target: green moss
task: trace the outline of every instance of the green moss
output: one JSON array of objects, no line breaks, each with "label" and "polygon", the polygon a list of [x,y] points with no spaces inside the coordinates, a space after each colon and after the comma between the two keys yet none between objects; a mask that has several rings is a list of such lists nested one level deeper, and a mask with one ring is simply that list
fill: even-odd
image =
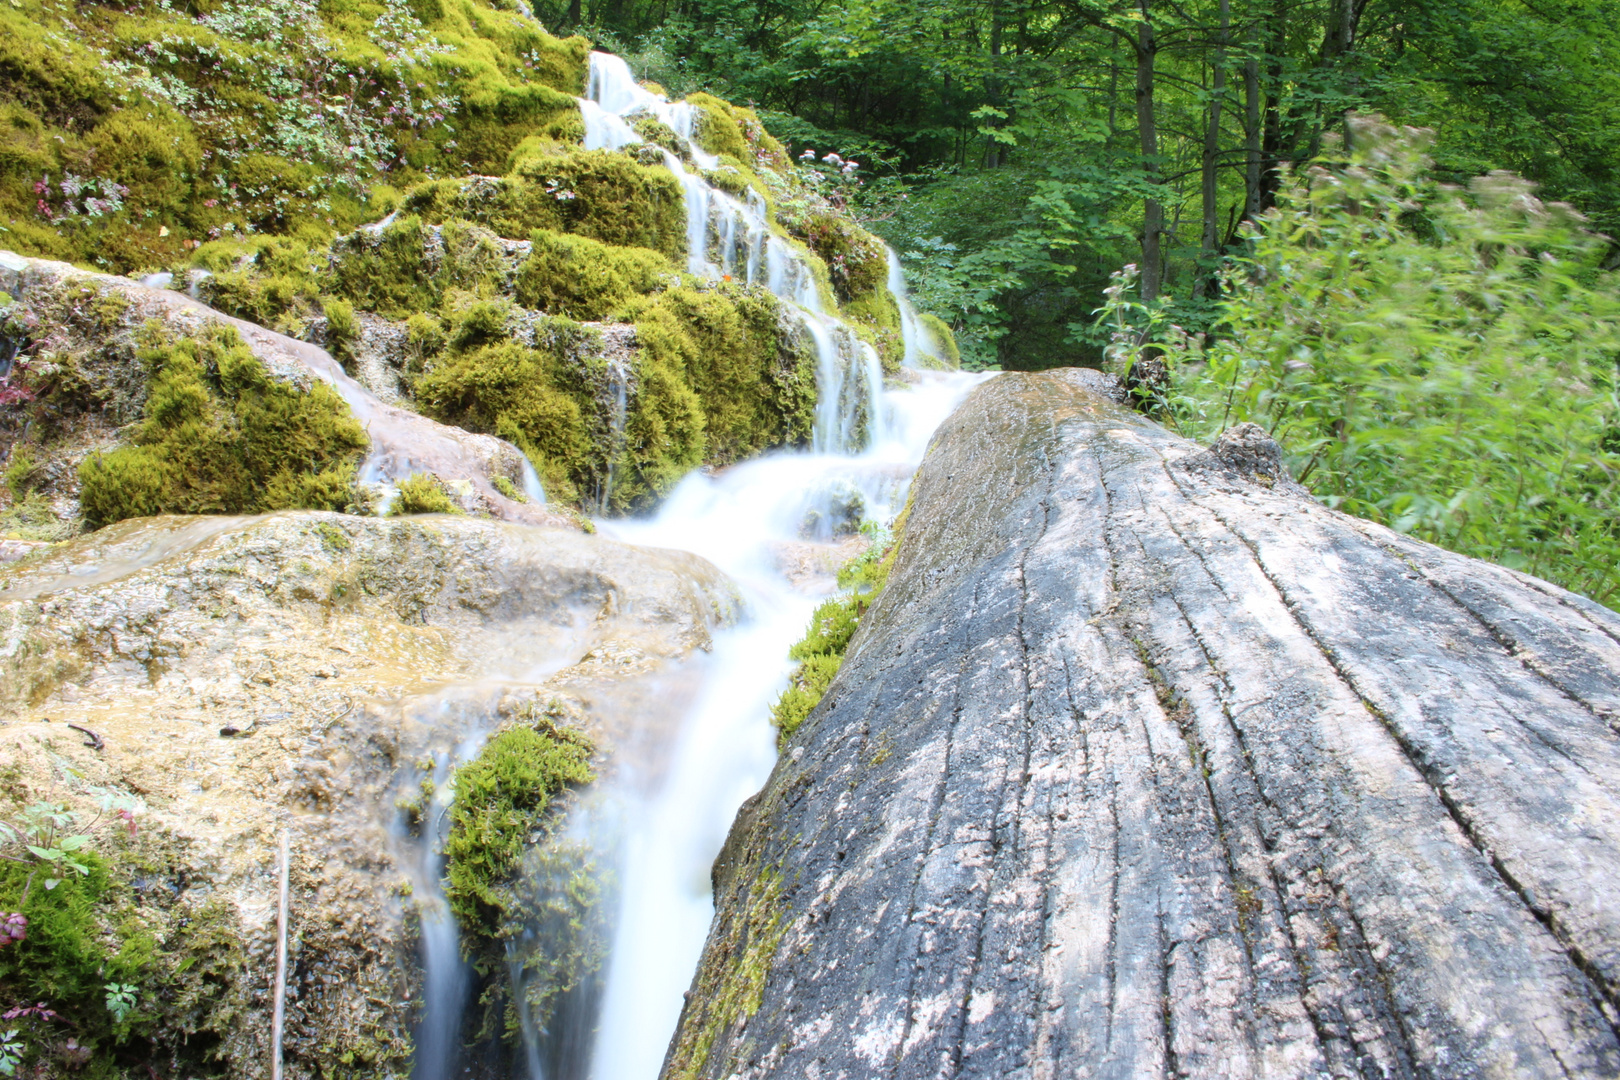
[{"label": "green moss", "polygon": [[192,340],[164,341],[149,332],[140,356],[153,374],[144,416],[130,446],[86,459],[80,467],[82,513],[93,526],[154,513],[241,513],[284,508],[342,509],[348,503],[359,454],[368,443],[340,396],[324,383],[314,382],[307,390],[273,379],[232,328],[214,325]]},{"label": "green moss", "polygon": [[573,319],[595,320],[608,318],[634,296],[655,292],[678,280],[678,273],[668,259],[657,251],[630,247],[612,247],[588,238],[538,230],[533,233],[531,251],[520,272],[516,287],[516,300],[522,306]]},{"label": "green moss", "polygon": [[449,514],[461,512],[439,481],[429,474],[419,473],[408,477],[399,483],[397,497],[389,508],[389,516],[404,516],[424,514]]},{"label": "green moss", "polygon": [[712,289],[676,288],[645,302],[635,315],[640,367],[656,366],[697,394],[704,417],[702,459],[719,463],[739,460],[769,446],[797,444],[807,439],[814,424],[814,359],[775,298],[761,288],[727,285]]},{"label": "green moss", "polygon": [[511,500],[521,503],[528,502],[527,497],[517,489],[516,485],[509,479],[502,475],[496,474],[491,476],[491,483],[501,495]]},{"label": "green moss", "polygon": [[417,311],[436,307],[443,294],[435,275],[427,273],[428,247],[434,239],[418,216],[403,216],[380,230],[360,230],[335,245],[332,272],[336,293],[358,304],[362,309],[395,318],[404,318]]},{"label": "green moss", "polygon": [[698,93],[687,96],[686,101],[699,109],[695,140],[708,153],[719,155],[730,155],[739,160],[749,160],[753,156],[748,143],[729,103],[706,93]]},{"label": "green moss", "polygon": [[[549,462],[582,463],[590,450],[583,406],[590,397],[578,378],[563,362],[558,351],[525,348],[513,342],[503,341],[449,353],[436,359],[416,384],[417,403],[431,416],[470,430],[501,435]],[[549,490],[555,490],[545,468],[540,470]]]},{"label": "green moss", "polygon": [[779,744],[784,746],[818,704],[835,677],[860,620],[885,588],[898,548],[898,535],[907,513],[903,510],[892,532],[879,529],[866,551],[839,568],[838,587],[849,592],[823,602],[813,615],[804,637],[790,648],[789,656],[800,663],[791,677],[790,685],[772,707],[772,720],[779,732]]},{"label": "green moss", "polygon": [[538,726],[512,726],[495,735],[475,759],[457,768],[453,775],[454,797],[449,813],[450,829],[445,842],[445,892],[450,906],[466,933],[491,939],[499,933],[507,903],[498,890],[518,865],[528,837],[542,820],[554,796],[566,786],[588,783],[595,777],[589,763],[592,746],[583,736],[542,719]]},{"label": "green moss", "polygon": [[28,444],[17,442],[11,449],[8,463],[2,478],[14,501],[20,501],[31,491],[39,471],[39,467]]},{"label": "green moss", "polygon": [[23,540],[54,542],[68,539],[78,531],[75,522],[58,517],[52,504],[41,494],[30,491],[12,501],[11,505],[0,511],[0,539],[11,538]]},{"label": "green moss", "polygon": [[676,260],[685,256],[685,209],[678,181],[662,166],[643,166],[622,153],[586,150],[545,140],[515,162],[512,175],[504,178],[475,177],[430,182],[413,189],[405,198],[405,209],[430,224],[458,216],[485,225],[503,237],[522,238],[539,229],[576,234],[617,246],[649,248]]},{"label": "green moss", "polygon": [[690,162],[692,158],[690,147],[673,129],[651,114],[643,114],[629,121],[631,128],[646,142],[673,153],[683,161]]},{"label": "green moss", "polygon": [[352,359],[352,349],[360,335],[360,327],[352,304],[340,298],[328,297],[322,299],[321,306],[327,321],[325,345],[328,351],[348,368]]}]

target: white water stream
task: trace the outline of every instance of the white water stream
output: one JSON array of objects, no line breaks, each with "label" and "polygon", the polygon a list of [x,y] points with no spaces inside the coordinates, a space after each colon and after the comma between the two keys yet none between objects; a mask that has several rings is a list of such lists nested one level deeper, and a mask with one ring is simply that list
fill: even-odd
[{"label": "white water stream", "polygon": [[[651,115],[676,133],[687,153],[662,152],[663,160],[681,182],[688,214],[689,273],[759,284],[793,306],[816,352],[818,400],[811,451],[774,453],[711,475],[695,472],[682,481],[652,518],[598,520],[600,532],[629,543],[690,551],[710,560],[736,582],[744,600],[741,624],[715,633],[712,652],[691,662],[697,689],[669,731],[647,735],[658,766],[624,765],[604,777],[591,795],[592,844],[614,864],[617,900],[609,956],[599,992],[562,1040],[572,1047],[543,1068],[538,1043],[558,1044],[559,1032],[525,1029],[524,1080],[656,1080],[712,920],[709,872],[740,804],[763,785],[775,761],[775,734],[768,712],[792,671],[787,652],[833,584],[829,566],[805,575],[802,562],[829,554],[806,541],[807,523],[862,517],[881,525],[892,521],[934,430],[982,376],[915,370],[934,350],[906,298],[899,265],[890,252],[889,285],[901,307],[907,378],[886,390],[877,353],[827,309],[809,258],[771,225],[764,200],[753,190],[742,201],[715,187],[701,174],[719,163],[693,142],[698,110],[645,91],[618,57],[593,52],[587,98],[580,101],[588,149],[618,149],[642,142],[631,123]],[[459,957],[454,922],[426,896],[422,918],[426,1002],[413,1075],[419,1080],[446,1080],[467,1071],[456,1041],[469,992],[467,969]],[[430,827],[420,855],[419,888],[435,894],[438,869]],[[611,437],[621,439],[625,401],[623,378],[615,383]],[[477,739],[467,739],[454,753],[459,760],[476,751]],[[606,506],[612,474],[597,501]]]}]

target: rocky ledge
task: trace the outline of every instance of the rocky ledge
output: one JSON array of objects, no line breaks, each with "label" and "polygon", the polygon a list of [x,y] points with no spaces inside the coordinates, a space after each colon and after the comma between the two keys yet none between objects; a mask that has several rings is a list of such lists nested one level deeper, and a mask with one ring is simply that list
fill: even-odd
[{"label": "rocky ledge", "polygon": [[1620,739],[1620,617],[1545,582],[1440,550],[1318,505],[1288,480],[1262,432],[1241,430],[1207,451],[1096,395],[1070,372],[1002,376],[980,388],[942,429],[920,473],[890,585],[862,623],[832,688],[799,730],[765,790],[743,810],[714,874],[719,913],[665,1070],[666,1078],[1615,1076],[1620,1070]]}]

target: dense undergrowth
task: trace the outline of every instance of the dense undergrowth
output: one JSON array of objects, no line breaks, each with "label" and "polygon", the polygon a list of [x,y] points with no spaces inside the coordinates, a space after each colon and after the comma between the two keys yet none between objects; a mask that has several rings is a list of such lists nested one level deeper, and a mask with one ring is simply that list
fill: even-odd
[{"label": "dense undergrowth", "polygon": [[222,1042],[248,1003],[238,980],[246,960],[233,909],[219,899],[198,904],[178,901],[188,871],[162,841],[135,833],[135,818],[74,811],[54,802],[8,807],[0,831],[0,914],[8,931],[0,945],[0,997],[8,1006],[7,1018],[0,1022],[0,1073],[10,1076],[113,1078],[156,1067],[166,1075],[223,1076],[231,1065],[220,1056]]},{"label": "dense undergrowth", "polygon": [[1478,178],[1466,189],[1435,184],[1423,151],[1428,134],[1363,118],[1356,123],[1356,153],[1299,170],[1251,235],[1252,254],[1228,273],[1221,336],[1211,340],[1181,332],[1161,309],[1146,309],[1129,300],[1129,275],[1117,279],[1104,317],[1116,335],[1116,359],[1126,369],[1163,355],[1170,381],[1153,393],[1165,417],[1201,439],[1243,420],[1261,424],[1278,439],[1296,476],[1327,503],[1448,548],[1537,574],[1614,607],[1620,605],[1620,277],[1601,266],[1607,244],[1570,207],[1538,201],[1531,184],[1507,172]]}]

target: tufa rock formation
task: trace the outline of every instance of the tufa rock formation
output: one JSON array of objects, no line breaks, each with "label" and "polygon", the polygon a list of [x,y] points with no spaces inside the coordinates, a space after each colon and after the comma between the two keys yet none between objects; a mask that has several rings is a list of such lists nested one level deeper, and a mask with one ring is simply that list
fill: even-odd
[{"label": "tufa rock formation", "polygon": [[[92,877],[64,882],[55,895],[88,889],[64,917],[33,883],[29,938],[0,957],[7,980],[26,980],[40,963],[52,967],[51,1006],[74,1025],[42,1033],[50,1058],[71,1034],[100,1067],[157,1068],[162,1075],[268,1077],[279,835],[290,835],[292,892],[286,1054],[288,1077],[407,1074],[425,1002],[417,946],[422,920],[440,898],[422,870],[421,834],[445,808],[431,798],[456,745],[490,736],[475,767],[504,767],[487,752],[512,742],[585,747],[594,772],[615,769],[630,719],[676,717],[690,697],[673,671],[733,615],[733,587],[708,563],[686,553],[642,550],[576,532],[447,515],[386,520],[290,511],[261,517],[160,517],[123,522],[0,567],[0,768],[13,824],[27,805],[46,801],[96,819],[98,800],[113,791],[140,799],[136,830],[98,832]],[[514,925],[536,904],[556,903],[472,875],[508,876],[516,859],[549,857],[584,869],[592,853],[551,844],[575,796],[563,792],[558,815],[526,802],[516,852],[480,860],[458,878]],[[600,963],[600,943],[582,940],[574,966],[548,956],[536,1000],[555,1001]],[[130,984],[140,1008],[122,1031],[106,1027],[100,998],[107,979]],[[27,868],[6,861],[0,868],[13,903]],[[594,892],[567,913],[593,934]],[[461,940],[470,954],[488,946],[468,924]],[[90,965],[85,988],[73,981],[79,963]]]},{"label": "tufa rock formation", "polygon": [[1434,548],[1320,506],[1299,493],[1259,430],[1236,430],[1207,452],[1097,395],[1073,372],[1001,376],[979,389],[942,429],[920,473],[889,585],[861,624],[826,695],[792,739],[768,786],[745,807],[713,872],[719,912],[663,1074],[675,1078],[1414,1077],[1596,1077],[1620,1074],[1620,616],[1542,581]]}]

